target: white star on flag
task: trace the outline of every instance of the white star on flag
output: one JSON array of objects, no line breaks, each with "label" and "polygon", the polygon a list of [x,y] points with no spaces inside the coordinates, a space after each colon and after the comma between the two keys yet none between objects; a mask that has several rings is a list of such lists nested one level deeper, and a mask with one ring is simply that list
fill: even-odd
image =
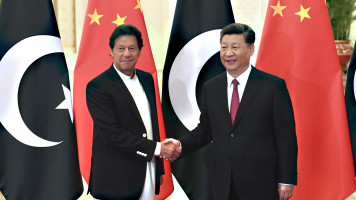
[{"label": "white star on flag", "polygon": [[69,114],[71,118],[72,124],[73,122],[73,112],[71,98],[71,92],[66,86],[62,85],[63,91],[65,96],[65,100],[62,100],[64,101],[55,108],[58,109],[68,109]]}]

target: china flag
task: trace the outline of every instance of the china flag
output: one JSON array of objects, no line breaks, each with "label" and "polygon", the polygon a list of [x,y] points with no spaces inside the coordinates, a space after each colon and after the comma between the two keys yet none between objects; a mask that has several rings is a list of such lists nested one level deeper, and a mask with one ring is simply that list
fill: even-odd
[{"label": "china flag", "polygon": [[338,200],[345,199],[355,191],[355,176],[354,172],[343,91],[341,68],[339,64],[326,4],[324,0],[270,0],[268,7],[260,46],[256,64],[258,68],[281,77],[286,80],[292,101],[295,114],[298,145],[298,184],[294,192],[293,199],[303,200],[308,199],[319,200],[329,199]]},{"label": "china flag", "polygon": [[[78,142],[80,168],[83,176],[88,184],[89,179],[91,159],[93,123],[86,105],[86,86],[89,81],[107,69],[107,68],[113,61],[110,56],[109,39],[111,34],[116,27],[122,24],[131,24],[135,26],[141,31],[144,43],[144,46],[141,51],[141,55],[136,65],[138,69],[146,71],[152,74],[155,84],[157,110],[159,123],[160,135],[161,140],[166,139],[164,126],[158,85],[157,74],[142,11],[142,8],[139,0],[89,0],[84,25],[76,66],[74,71],[73,102]],[[173,190],[173,186],[169,161],[164,161],[165,171],[164,182],[161,186],[161,190],[160,195],[155,198],[159,199],[163,199],[168,196]]]}]

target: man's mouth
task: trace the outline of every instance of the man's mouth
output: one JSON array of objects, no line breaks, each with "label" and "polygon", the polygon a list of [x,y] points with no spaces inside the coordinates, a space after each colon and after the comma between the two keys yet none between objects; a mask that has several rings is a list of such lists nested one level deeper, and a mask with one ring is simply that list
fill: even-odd
[{"label": "man's mouth", "polygon": [[236,62],[238,60],[233,59],[235,60],[226,60],[227,63],[231,64]]}]

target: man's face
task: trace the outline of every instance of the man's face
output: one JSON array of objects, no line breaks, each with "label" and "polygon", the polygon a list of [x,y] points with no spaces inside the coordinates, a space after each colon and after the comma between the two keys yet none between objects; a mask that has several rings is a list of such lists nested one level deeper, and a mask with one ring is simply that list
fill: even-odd
[{"label": "man's face", "polygon": [[[254,50],[254,45],[252,44],[250,45],[245,42],[244,35],[242,34],[232,34],[230,35],[224,35],[221,42],[220,53],[220,58],[222,63],[226,69],[232,76],[236,77],[242,73],[248,68],[249,64],[250,58],[253,54]],[[238,75],[236,76],[233,75]]]},{"label": "man's face", "polygon": [[140,50],[135,36],[131,35],[123,35],[119,37],[115,40],[115,44],[113,49],[112,50],[111,54],[114,59],[114,63],[116,68],[121,72],[124,74],[132,77],[134,73],[135,67],[135,66],[140,55]]}]

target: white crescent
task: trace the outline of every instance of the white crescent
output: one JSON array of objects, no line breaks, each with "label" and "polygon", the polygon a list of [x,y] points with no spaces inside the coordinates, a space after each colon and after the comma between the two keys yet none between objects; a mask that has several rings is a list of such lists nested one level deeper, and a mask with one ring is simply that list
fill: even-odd
[{"label": "white crescent", "polygon": [[43,139],[34,134],[31,130],[28,129],[21,116],[18,105],[18,91],[21,80],[25,72],[31,64],[39,58],[47,54],[63,52],[61,40],[57,37],[46,35],[35,36],[29,37],[17,43],[5,54],[0,62],[0,93],[2,97],[0,99],[0,121],[6,130],[15,138],[22,143],[34,147],[48,147],[56,145],[62,142],[54,142]]},{"label": "white crescent", "polygon": [[220,50],[220,29],[205,32],[195,37],[186,44],[177,55],[172,65],[169,76],[168,85],[170,100],[173,108],[178,117],[188,130],[193,130],[199,122],[200,111],[196,99],[196,93],[195,93],[198,76],[202,68],[207,61],[211,57]]}]

